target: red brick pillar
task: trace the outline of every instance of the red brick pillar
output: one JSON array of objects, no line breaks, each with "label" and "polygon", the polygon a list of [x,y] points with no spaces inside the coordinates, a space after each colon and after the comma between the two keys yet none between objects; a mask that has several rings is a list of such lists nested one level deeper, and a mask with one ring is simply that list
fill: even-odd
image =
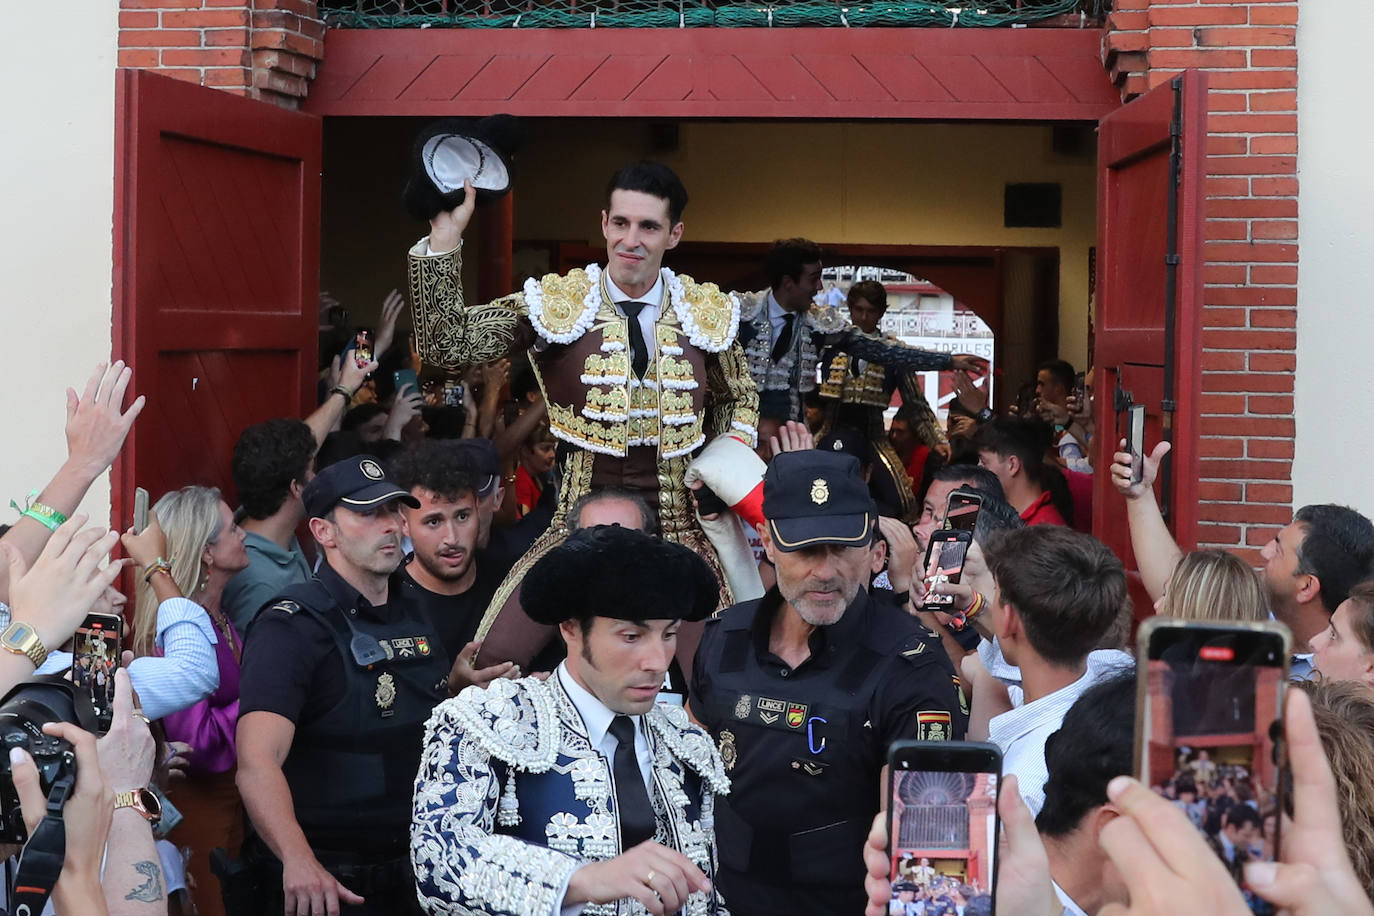
[{"label": "red brick pillar", "polygon": [[1104,62],[1125,100],[1164,83],[1185,67],[1209,71],[1209,93],[1202,399],[1199,543],[1244,549],[1253,561],[1276,527],[1291,520],[1291,466],[1294,453],[1293,373],[1296,367],[1297,193],[1297,3],[1290,0],[1238,0],[1234,2],[1116,0],[1104,44]]},{"label": "red brick pillar", "polygon": [[191,82],[273,102],[285,108],[298,109],[323,53],[324,26],[314,0],[120,0],[118,67],[148,69]]}]

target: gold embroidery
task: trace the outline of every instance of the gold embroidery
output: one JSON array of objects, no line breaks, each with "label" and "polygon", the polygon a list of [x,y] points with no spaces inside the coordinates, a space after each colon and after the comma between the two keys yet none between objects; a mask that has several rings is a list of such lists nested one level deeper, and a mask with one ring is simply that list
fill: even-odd
[{"label": "gold embroidery", "polygon": [[593,451],[623,457],[626,447],[626,424],[622,422],[608,423],[576,415],[570,406],[547,402],[551,430],[557,438]]},{"label": "gold embroidery", "polygon": [[590,281],[584,269],[573,269],[565,275],[549,274],[540,280],[543,297],[539,317],[541,322],[551,335],[565,335],[573,332],[586,309],[586,296],[590,289]]},{"label": "gold embroidery", "polygon": [[445,255],[433,256],[412,255],[409,259],[409,284],[412,324],[414,329],[416,349],[424,363],[449,369],[457,369],[503,357],[508,354],[514,342],[519,323],[526,312],[523,297],[517,294],[505,297],[485,305],[469,306],[465,304],[461,281],[461,247]]},{"label": "gold embroidery", "polygon": [[692,319],[699,331],[709,339],[712,349],[723,349],[732,338],[732,327],[735,307],[729,295],[713,283],[698,284],[689,276],[679,275]]}]

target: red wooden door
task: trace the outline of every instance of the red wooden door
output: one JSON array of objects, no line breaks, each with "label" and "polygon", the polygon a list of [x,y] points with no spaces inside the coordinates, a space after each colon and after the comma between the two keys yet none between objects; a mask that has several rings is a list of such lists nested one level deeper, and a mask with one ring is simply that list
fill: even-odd
[{"label": "red wooden door", "polygon": [[168,490],[192,483],[219,486],[234,505],[230,466],[233,444],[245,426],[276,416],[303,417],[313,404],[317,341],[321,119],[142,71],[118,71],[114,280],[114,350],[134,365],[136,390],[149,400],[114,471],[112,503],[115,524],[128,525],[134,484],[148,488],[154,500]]},{"label": "red wooden door", "polygon": [[[1204,74],[1190,70],[1107,116],[1099,123],[1098,178],[1099,294],[1096,311],[1095,375],[1094,532],[1134,569],[1123,500],[1112,486],[1107,470],[1124,430],[1124,409],[1131,401],[1147,405],[1146,448],[1167,437],[1174,446],[1155,488],[1177,541],[1186,549],[1194,544],[1197,520],[1198,439],[1201,345],[1201,280],[1206,128],[1206,86]],[[1136,575],[1132,579],[1137,619],[1152,612]]]}]

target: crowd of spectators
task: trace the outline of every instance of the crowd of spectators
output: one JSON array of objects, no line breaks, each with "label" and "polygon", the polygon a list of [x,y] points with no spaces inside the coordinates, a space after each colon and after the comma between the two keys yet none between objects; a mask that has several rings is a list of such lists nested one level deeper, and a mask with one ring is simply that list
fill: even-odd
[{"label": "crowd of spectators", "polygon": [[[1152,488],[1170,444],[1151,450],[1136,481],[1128,452],[1095,469],[1090,379],[1058,359],[1042,365],[1019,410],[993,416],[975,370],[956,368],[956,406],[939,438],[918,432],[927,415],[909,403],[892,420],[887,443],[906,473],[874,479],[886,451],[853,426],[825,426],[823,397],[779,387],[772,395],[795,419],[775,418],[757,469],[768,522],[734,531],[759,608],[780,602],[819,614],[765,660],[778,685],[845,637],[841,614],[897,615],[904,654],[939,659],[919,675],[951,694],[942,707],[922,699],[919,734],[888,724],[894,708],[872,709],[867,727],[885,735],[991,741],[1003,754],[998,912],[1022,914],[1314,913],[1374,913],[1374,579],[1374,524],[1348,506],[1304,505],[1264,548],[1261,571],[1225,550],[1185,550],[1172,540]],[[525,556],[555,518],[565,454],[538,386],[503,357],[447,379],[429,378],[395,325],[405,303],[396,293],[382,306],[375,361],[343,354],[322,370],[320,405],[309,416],[273,418],[240,430],[231,458],[233,500],[204,481],[156,495],[145,529],[108,531],[75,511],[92,483],[112,464],[144,405],[123,362],[98,367],[81,393],[67,392],[67,459],[0,538],[0,621],[43,651],[0,651],[0,682],[7,693],[39,675],[71,673],[77,687],[114,691],[112,725],[99,739],[73,722],[44,725],[42,733],[69,744],[77,780],[65,802],[66,846],[49,906],[59,913],[238,913],[246,849],[280,859],[276,904],[296,913],[412,911],[377,902],[389,885],[368,871],[372,895],[349,886],[350,864],[325,855],[310,825],[296,826],[284,780],[296,735],[326,747],[307,727],[323,702],[311,693],[334,643],[324,626],[291,660],[265,647],[287,639],[292,589],[337,574],[357,608],[401,608],[426,629],[422,644],[387,637],[385,653],[417,651],[445,672],[431,702],[510,680],[561,676],[567,644],[578,648],[571,668],[596,670],[588,619],[502,631],[501,639],[527,641],[518,657],[486,637],[505,601],[518,601]],[[1108,474],[1125,508],[1134,559],[1156,615],[1206,623],[1282,621],[1294,637],[1285,720],[1291,787],[1261,785],[1254,760],[1227,747],[1179,744],[1173,775],[1149,787],[1132,780],[1137,687],[1130,641],[1135,619],[1124,562],[1091,535],[1091,474]],[[678,641],[678,656],[664,655],[660,700],[681,705],[707,727],[727,772],[736,766],[731,720],[770,713],[711,695],[763,631],[725,612],[718,627],[655,625]],[[991,880],[929,857],[892,864],[881,813],[863,850],[869,915],[970,916],[991,912]],[[868,497],[886,512],[847,554],[794,552],[778,529],[783,481],[812,467],[788,452],[820,454],[839,477],[814,482],[811,502]],[[596,486],[566,511],[568,531],[615,526],[657,535],[658,513],[635,486]],[[953,493],[976,494],[982,506],[958,583],[934,576],[926,553]],[[120,665],[72,664],[69,641],[90,612],[122,614],[128,623]],[[722,885],[745,889],[804,882],[808,863],[764,856],[756,839],[753,855],[791,876],[764,875],[722,843]],[[12,746],[9,770],[31,835],[54,808],[29,752]],[[757,797],[727,802],[731,818],[754,817],[770,779],[745,754],[729,777]],[[776,301],[805,300],[812,249],[797,244],[801,261],[774,265]],[[777,709],[813,743],[817,698],[789,696]],[[389,486],[377,506],[349,502],[366,479]],[[879,668],[873,652],[839,672],[856,683]],[[346,638],[367,643],[366,613],[350,610]],[[799,365],[828,358],[786,337]],[[886,489],[894,479],[910,483],[909,512]],[[600,583],[589,581],[566,601],[594,604]],[[343,571],[362,570],[379,590],[370,595]],[[649,912],[665,909],[648,868]],[[379,680],[374,705],[385,714],[392,704]],[[700,502],[706,523],[731,510]],[[339,682],[330,702],[355,701]],[[844,593],[834,609],[815,596]]]}]

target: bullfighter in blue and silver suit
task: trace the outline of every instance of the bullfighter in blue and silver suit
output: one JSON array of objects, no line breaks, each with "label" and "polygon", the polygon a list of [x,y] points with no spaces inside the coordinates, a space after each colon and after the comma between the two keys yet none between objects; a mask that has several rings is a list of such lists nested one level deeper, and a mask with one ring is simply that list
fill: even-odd
[{"label": "bullfighter in blue and silver suit", "polygon": [[421,904],[432,914],[480,914],[494,916],[555,916],[581,904],[587,916],[645,914],[651,902],[657,911],[702,916],[728,913],[711,883],[716,867],[713,820],[714,797],[728,792],[729,783],[712,740],[678,706],[655,702],[673,655],[679,622],[704,618],[714,610],[719,588],[707,564],[690,549],[621,527],[598,527],[577,532],[534,565],[522,586],[523,609],[536,621],[558,626],[568,646],[568,659],[546,679],[497,680],[485,688],[471,687],[437,707],[427,725],[425,747],[415,788],[411,851]]}]

